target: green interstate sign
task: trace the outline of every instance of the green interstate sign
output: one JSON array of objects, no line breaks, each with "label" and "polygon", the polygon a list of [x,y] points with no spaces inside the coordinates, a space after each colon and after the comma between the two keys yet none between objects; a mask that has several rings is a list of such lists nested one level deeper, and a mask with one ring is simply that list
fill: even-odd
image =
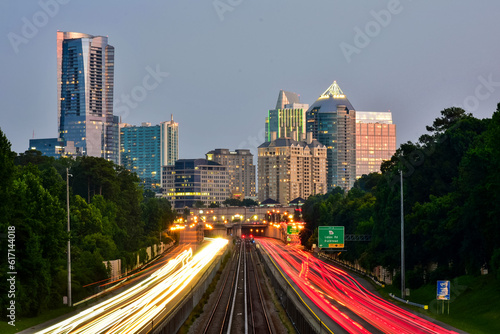
[{"label": "green interstate sign", "polygon": [[344,226],[318,226],[318,248],[344,248]]},{"label": "green interstate sign", "polygon": [[297,226],[294,227],[294,226],[290,224],[288,225],[287,226],[287,233],[288,235],[299,234],[299,230]]}]

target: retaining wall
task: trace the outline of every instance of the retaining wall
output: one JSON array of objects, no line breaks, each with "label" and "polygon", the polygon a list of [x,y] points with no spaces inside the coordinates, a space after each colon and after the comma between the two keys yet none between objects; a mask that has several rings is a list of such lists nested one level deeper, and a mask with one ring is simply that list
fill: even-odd
[{"label": "retaining wall", "polygon": [[216,274],[221,265],[222,261],[230,246],[228,245],[212,262],[201,278],[196,283],[191,286],[190,291],[187,295],[181,293],[173,302],[174,307],[170,307],[159,314],[152,322],[149,326],[142,331],[144,333],[151,333],[151,329],[153,334],[166,334],[177,333],[180,328],[199,302]]},{"label": "retaining wall", "polygon": [[302,334],[323,333],[328,332],[326,328],[309,310],[299,298],[297,294],[289,283],[285,279],[275,265],[270,259],[267,254],[258,247],[257,251],[261,260],[264,265],[267,274],[282,306],[286,312],[290,320],[294,326],[297,332]]}]

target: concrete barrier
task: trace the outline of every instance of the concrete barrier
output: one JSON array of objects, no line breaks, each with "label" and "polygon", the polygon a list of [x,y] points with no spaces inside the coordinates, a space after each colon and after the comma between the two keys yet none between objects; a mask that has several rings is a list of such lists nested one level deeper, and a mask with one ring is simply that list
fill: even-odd
[{"label": "concrete barrier", "polygon": [[265,268],[266,272],[270,279],[273,287],[282,307],[283,307],[293,325],[298,333],[327,333],[327,329],[321,321],[317,321],[316,317],[311,313],[303,302],[299,298],[293,287],[284,278],[276,266],[268,256],[267,253],[261,251],[260,247],[258,247],[257,252]]},{"label": "concrete barrier", "polygon": [[200,300],[215,276],[222,263],[222,260],[229,250],[229,246],[217,256],[216,256],[201,278],[191,286],[189,293],[178,295],[173,301],[174,306],[164,310],[152,321],[150,325],[143,329],[141,333],[165,334],[176,333],[184,323]]}]

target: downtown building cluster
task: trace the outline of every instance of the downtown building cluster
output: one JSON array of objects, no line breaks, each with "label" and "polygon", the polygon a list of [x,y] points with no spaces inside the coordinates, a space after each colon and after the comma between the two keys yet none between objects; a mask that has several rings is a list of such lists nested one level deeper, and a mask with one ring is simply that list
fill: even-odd
[{"label": "downtown building cluster", "polygon": [[335,81],[312,105],[301,103],[298,94],[280,90],[275,108],[268,111],[265,121],[265,142],[258,147],[257,169],[253,161],[253,154],[247,149],[230,150],[223,148],[211,149],[203,159],[179,159],[179,124],[171,118],[157,125],[143,123],[139,126],[122,123],[113,113],[114,67],[115,50],[108,42],[108,38],[73,32],[57,32],[57,58],[58,138],[30,139],[30,149],[40,150],[44,155],[56,157],[67,156],[71,157],[86,156],[100,157],[121,165],[138,175],[144,187],[168,199],[177,210],[202,205],[220,204],[229,198],[271,201],[285,205],[297,200],[304,200],[314,194],[325,194],[338,186],[347,192],[361,175],[380,171],[381,161],[390,159],[396,149],[396,131],[391,112],[357,112]]},{"label": "downtown building cluster", "polygon": [[311,195],[328,193],[338,186],[347,192],[354,184],[355,180],[365,174],[379,172],[381,163],[385,160],[389,160],[396,150],[396,126],[392,122],[392,112],[357,112],[335,81],[311,106],[300,103],[298,94],[280,90],[275,110],[269,110],[265,124],[266,142],[258,147],[258,190],[259,200],[263,201],[269,198],[285,205],[298,198],[305,199]]}]

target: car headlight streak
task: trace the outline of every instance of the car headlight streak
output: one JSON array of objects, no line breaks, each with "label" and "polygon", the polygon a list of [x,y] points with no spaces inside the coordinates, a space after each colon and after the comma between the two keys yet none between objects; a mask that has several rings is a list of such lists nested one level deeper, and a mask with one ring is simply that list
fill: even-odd
[{"label": "car headlight streak", "polygon": [[44,330],[38,333],[112,333],[116,332],[125,333],[134,333],[147,324],[149,325],[153,319],[167,307],[170,302],[192,283],[193,279],[205,269],[222,248],[227,245],[227,239],[209,239],[209,243],[194,255],[191,249],[184,251],[161,268],[144,281],[113,297],[74,316]]}]

